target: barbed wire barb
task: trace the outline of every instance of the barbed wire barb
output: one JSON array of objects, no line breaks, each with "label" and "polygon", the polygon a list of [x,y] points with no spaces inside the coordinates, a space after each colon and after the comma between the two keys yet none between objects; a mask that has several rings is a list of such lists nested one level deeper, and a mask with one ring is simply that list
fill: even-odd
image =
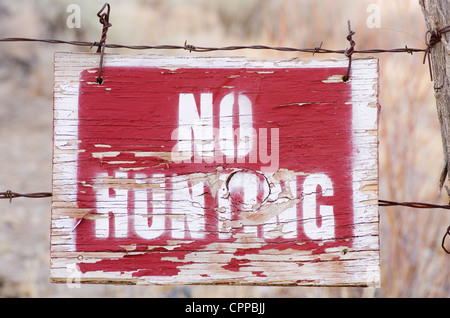
[{"label": "barbed wire barb", "polygon": [[49,192],[45,192],[27,193],[26,194],[13,192],[10,190],[8,190],[4,192],[0,192],[0,199],[9,199],[10,203],[11,203],[13,198],[21,197],[30,198],[42,198],[51,197],[53,193]]}]

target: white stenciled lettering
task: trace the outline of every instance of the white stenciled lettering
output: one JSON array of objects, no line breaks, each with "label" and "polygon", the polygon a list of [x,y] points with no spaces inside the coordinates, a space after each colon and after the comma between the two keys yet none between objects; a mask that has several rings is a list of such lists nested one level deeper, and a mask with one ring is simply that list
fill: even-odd
[{"label": "white stenciled lettering", "polygon": [[281,237],[286,239],[295,238],[298,236],[297,229],[297,211],[296,196],[297,184],[295,180],[290,180],[292,181],[285,182],[283,188],[280,183],[274,185],[274,186],[271,190],[271,194],[268,199],[271,201],[276,201],[277,205],[273,209],[281,208],[282,212],[271,218],[267,221],[263,228],[264,230],[264,238],[270,238],[279,237],[281,232]]},{"label": "white stenciled lettering", "polygon": [[333,187],[331,179],[326,175],[322,173],[308,175],[306,178],[303,185],[303,191],[304,195],[303,202],[303,211],[304,231],[307,236],[312,239],[335,239],[335,224],[333,206],[325,205],[319,205],[319,212],[321,220],[321,227],[317,225],[318,216],[317,215],[317,192],[320,191],[322,196],[328,197],[329,196],[333,196]]},{"label": "white stenciled lettering", "polygon": [[[160,174],[153,174],[152,180],[163,180],[160,183],[160,190],[155,186],[150,189],[140,188],[134,190],[134,226],[136,234],[145,239],[154,239],[162,235],[165,230],[165,198],[164,179],[164,175]],[[135,176],[136,180],[136,184],[141,185],[146,183],[145,179],[146,175],[142,174],[138,174]],[[153,186],[158,184],[159,183],[153,182]]]},{"label": "white stenciled lettering", "polygon": [[[216,175],[218,187],[212,198],[207,196],[211,194],[211,178],[202,174],[184,175],[173,175],[136,173],[133,177],[126,172],[117,172],[112,176],[105,173],[99,173],[94,181],[97,203],[97,213],[101,215],[95,218],[95,237],[100,238],[126,238],[134,235],[146,240],[165,238],[185,240],[203,240],[209,235],[213,235],[219,240],[228,240],[238,233],[267,240],[276,239],[295,239],[303,235],[314,240],[335,240],[335,227],[334,206],[322,203],[320,198],[334,196],[333,182],[326,174],[320,173],[310,174],[304,177],[288,176],[283,180],[275,178],[273,174],[265,174],[245,169]],[[300,181],[304,178],[302,187]]]},{"label": "white stenciled lettering", "polygon": [[[97,212],[103,216],[95,220],[95,229],[96,237],[101,238],[106,238],[111,235],[118,238],[127,237],[128,233],[128,217],[127,213],[128,191],[127,189],[110,188],[102,187],[100,186],[97,190],[96,194]],[[105,180],[108,180],[108,173],[101,173],[97,178],[101,183],[105,183]],[[127,178],[127,173],[119,172],[115,172],[115,178],[120,180],[121,179]],[[110,219],[114,220],[114,233],[110,233]],[[110,213],[114,217],[110,218]]]},{"label": "white stenciled lettering", "polygon": [[171,178],[172,192],[171,204],[170,208],[171,212],[171,229],[173,238],[192,238],[199,239],[204,238],[205,232],[205,221],[204,198],[203,182],[199,182],[195,184],[187,180],[185,176],[175,176]]},{"label": "white stenciled lettering", "polygon": [[[178,141],[171,151],[171,159],[176,163],[224,163],[245,163],[247,159],[249,163],[258,163],[262,165],[261,172],[274,172],[278,170],[279,160],[279,128],[270,128],[270,146],[267,128],[259,128],[259,133],[253,126],[253,106],[251,100],[244,93],[229,93],[222,98],[219,104],[218,114],[214,114],[213,95],[209,93],[200,93],[200,108],[197,107],[195,95],[191,93],[181,93],[179,97],[179,108],[178,127],[171,133],[171,139]],[[218,116],[219,127],[213,127],[213,116]]]},{"label": "white stenciled lettering", "polygon": [[179,115],[177,136],[178,140],[178,151],[183,159],[186,158],[190,160],[196,149],[198,157],[212,157],[214,148],[212,107],[212,94],[208,93],[205,93],[200,95],[200,115],[197,109],[197,105],[193,94],[179,94]]},{"label": "white stenciled lettering", "polygon": [[[226,157],[228,162],[234,162],[234,159],[245,157],[251,151],[253,144],[253,137],[252,124],[253,120],[252,115],[252,104],[248,97],[243,94],[238,94],[238,104],[239,114],[238,112],[239,127],[238,131],[233,129],[233,120],[234,116],[233,111],[233,106],[235,103],[235,93],[228,93],[222,100],[220,104],[220,122],[219,139],[221,151]],[[237,146],[237,150],[235,153],[235,134],[237,132],[238,136],[236,136],[238,141]]]}]

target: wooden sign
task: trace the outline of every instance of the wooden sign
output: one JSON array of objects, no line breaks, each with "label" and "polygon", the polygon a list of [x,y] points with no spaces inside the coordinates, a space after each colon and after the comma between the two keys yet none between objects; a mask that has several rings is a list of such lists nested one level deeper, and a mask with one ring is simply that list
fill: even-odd
[{"label": "wooden sign", "polygon": [[56,53],[55,60],[53,189],[51,243],[51,278],[53,282],[121,283],[130,284],[220,284],[259,285],[370,286],[379,285],[378,152],[377,126],[378,122],[378,61],[371,58],[353,60],[350,81],[342,82],[348,63],[347,59],[333,60],[254,60],[238,58],[212,58],[105,55],[101,86],[97,82],[99,54]]}]

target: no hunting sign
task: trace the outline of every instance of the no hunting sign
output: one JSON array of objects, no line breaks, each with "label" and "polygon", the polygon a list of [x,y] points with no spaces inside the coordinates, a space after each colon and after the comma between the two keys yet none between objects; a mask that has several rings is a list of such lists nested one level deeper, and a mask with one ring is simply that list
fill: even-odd
[{"label": "no hunting sign", "polygon": [[76,276],[81,282],[145,284],[215,284],[373,286],[379,284],[378,185],[378,83],[378,62],[374,59],[353,59],[350,81],[341,81],[347,67],[347,60],[254,60],[238,58],[202,58],[106,55],[102,73],[103,83],[97,84],[99,55],[94,54],[57,53],[55,59],[54,136],[51,248],[51,277],[53,282],[65,282]]}]

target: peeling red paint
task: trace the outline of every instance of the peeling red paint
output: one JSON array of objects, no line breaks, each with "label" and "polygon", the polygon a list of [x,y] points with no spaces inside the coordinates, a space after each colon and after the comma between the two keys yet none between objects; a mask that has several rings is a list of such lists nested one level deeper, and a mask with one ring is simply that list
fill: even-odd
[{"label": "peeling red paint", "polygon": [[306,279],[302,280],[298,280],[297,279],[296,284],[305,285],[317,283],[315,280],[309,280]]},{"label": "peeling red paint", "polygon": [[268,276],[264,274],[263,275],[264,271],[252,271],[252,274],[256,275],[258,277],[266,277]]},{"label": "peeling red paint", "polygon": [[76,279],[86,283],[171,285],[176,284],[239,284],[262,285],[376,286],[379,282],[379,244],[377,203],[378,191],[378,85],[377,60],[369,58],[354,59],[351,80],[345,83],[340,79],[347,70],[346,59],[306,60],[299,59],[259,60],[236,58],[187,58],[106,54],[101,86],[96,82],[98,61],[94,55],[59,53],[55,56],[55,80],[53,154],[53,189],[51,235],[51,281],[61,283]]},{"label": "peeling red paint", "polygon": [[232,258],[228,264],[221,267],[223,268],[230,271],[239,271],[241,267],[248,267],[251,265],[243,265],[251,262],[251,260],[247,259],[242,259]]},{"label": "peeling red paint", "polygon": [[[256,171],[261,170],[261,163],[250,163],[247,157],[244,163],[226,162],[222,164],[188,163],[176,163],[158,156],[138,156],[139,153],[158,153],[172,149],[177,143],[169,138],[177,124],[179,94],[199,89],[214,94],[213,109],[217,115],[221,100],[229,91],[222,88],[232,86],[249,96],[255,108],[253,115],[253,124],[255,128],[280,129],[280,168],[304,173],[296,176],[297,188],[294,194],[300,199],[303,195],[302,183],[308,173],[328,172],[334,183],[334,195],[330,197],[321,196],[318,189],[317,204],[331,205],[335,208],[336,240],[324,242],[311,240],[306,237],[303,227],[301,203],[296,207],[298,222],[296,239],[265,238],[259,247],[239,248],[232,253],[235,257],[262,253],[267,250],[279,250],[309,251],[313,254],[322,254],[326,248],[344,245],[351,246],[353,232],[352,223],[352,182],[350,172],[335,168],[351,165],[351,139],[351,107],[347,104],[350,97],[350,86],[345,83],[334,83],[334,90],[330,92],[327,84],[321,81],[345,69],[264,69],[265,73],[272,70],[274,75],[258,74],[257,69],[249,72],[245,69],[181,69],[168,73],[156,68],[105,67],[103,71],[104,85],[95,85],[96,72],[86,71],[81,74],[78,120],[89,123],[79,126],[78,183],[77,203],[79,208],[96,210],[95,177],[103,172],[113,180],[119,166],[130,181],[134,180],[138,174],[163,174],[167,177],[197,173],[215,173],[218,166],[223,173],[231,173],[237,169]],[[124,237],[114,237],[114,213],[110,214],[109,229],[110,235],[106,238],[95,237],[95,218],[84,218],[74,230],[76,237],[76,250],[80,252],[128,252],[124,246],[136,245],[135,249],[121,258],[100,260],[94,263],[84,262],[79,263],[82,272],[97,271],[132,272],[133,277],[148,276],[173,276],[178,274],[181,266],[191,264],[185,261],[186,255],[204,250],[216,242],[236,242],[236,235],[243,232],[242,228],[233,228],[231,238],[219,238],[218,217],[218,200],[211,188],[205,185],[202,194],[205,200],[205,236],[199,240],[188,236],[180,240],[180,246],[168,249],[163,247],[169,244],[177,245],[176,240],[168,230],[155,239],[142,239],[133,228],[133,214],[134,194],[131,189],[128,194],[127,210],[128,234]],[[232,203],[232,221],[239,220],[244,188],[230,196]],[[221,268],[234,272],[251,265],[249,259],[233,258]],[[104,149],[97,144],[108,145],[107,151],[114,154],[114,158],[93,156]],[[266,199],[261,188],[257,195],[258,204]],[[171,189],[174,185],[166,180],[166,188]],[[257,235],[261,238],[262,226],[258,226]],[[317,212],[317,225],[321,225],[321,217]],[[169,229],[171,223],[167,218],[164,225]],[[255,270],[254,275],[262,277],[263,273]],[[110,188],[110,196],[116,195],[116,191]],[[198,93],[195,101],[200,105]],[[166,203],[171,197],[166,193]],[[228,253],[219,249],[218,254]],[[153,212],[153,207],[149,207],[149,213]],[[149,227],[152,221],[149,217]]]},{"label": "peeling red paint", "polygon": [[238,256],[242,256],[252,254],[257,254],[262,253],[266,250],[274,250],[281,251],[285,250],[304,251],[311,251],[311,254],[320,254],[324,253],[327,248],[342,246],[344,244],[339,241],[326,242],[328,243],[309,241],[301,242],[272,242],[264,244],[257,248],[247,248],[237,249],[234,255]]},{"label": "peeling red paint", "polygon": [[119,259],[104,259],[93,263],[85,262],[78,263],[81,272],[84,273],[90,271],[102,271],[106,272],[111,271],[132,272],[132,277],[153,276],[174,276],[178,274],[180,270],[177,268],[180,266],[192,264],[192,262],[176,262],[169,260],[164,260],[164,258],[170,258],[175,257],[182,261],[187,254],[205,247],[205,244],[194,242],[182,247],[176,248],[172,251],[163,251],[159,248],[146,252],[135,255],[126,255]]}]

